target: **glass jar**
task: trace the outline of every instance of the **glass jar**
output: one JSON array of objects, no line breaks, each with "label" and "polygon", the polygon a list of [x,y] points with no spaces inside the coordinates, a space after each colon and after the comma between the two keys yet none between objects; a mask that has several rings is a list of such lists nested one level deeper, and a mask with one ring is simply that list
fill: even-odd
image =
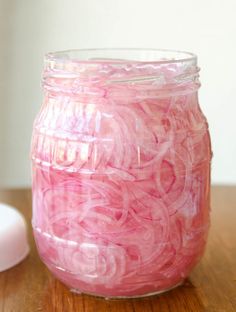
[{"label": "glass jar", "polygon": [[207,122],[198,104],[199,72],[196,56],[190,53],[161,50],[118,49],[104,50],[79,50],[51,53],[46,56],[43,78],[44,98],[42,107],[35,121],[32,140],[33,222],[34,234],[40,257],[55,276],[75,291],[108,297],[124,297],[143,296],[163,292],[181,284],[202,256],[206,242],[209,225],[209,196],[211,148]]}]

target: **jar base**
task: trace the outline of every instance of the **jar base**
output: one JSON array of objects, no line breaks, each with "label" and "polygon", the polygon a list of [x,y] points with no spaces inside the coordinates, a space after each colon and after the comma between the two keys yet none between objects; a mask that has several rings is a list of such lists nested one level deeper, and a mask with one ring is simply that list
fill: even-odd
[{"label": "jar base", "polygon": [[142,298],[158,295],[169,291],[174,289],[180,286],[184,283],[184,280],[180,282],[171,287],[159,291],[147,293],[142,295],[122,296],[108,296],[102,295],[86,292],[80,291],[79,289],[71,288],[70,291],[76,294],[80,294],[81,295],[83,294],[99,298],[102,298],[106,300],[123,299]]}]

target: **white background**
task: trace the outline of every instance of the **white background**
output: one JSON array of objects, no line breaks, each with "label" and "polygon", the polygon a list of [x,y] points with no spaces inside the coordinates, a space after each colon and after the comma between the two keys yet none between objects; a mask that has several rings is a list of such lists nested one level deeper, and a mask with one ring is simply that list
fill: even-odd
[{"label": "white background", "polygon": [[212,179],[214,183],[236,183],[236,42],[236,0],[230,0],[164,0],[49,0],[0,0],[0,181],[0,186],[28,186],[30,182],[29,146],[33,119],[40,106],[42,95],[40,87],[40,81],[44,52],[74,48],[113,47],[141,47],[178,49],[195,52],[198,56],[201,73],[200,103],[210,125],[214,154],[212,170]]}]

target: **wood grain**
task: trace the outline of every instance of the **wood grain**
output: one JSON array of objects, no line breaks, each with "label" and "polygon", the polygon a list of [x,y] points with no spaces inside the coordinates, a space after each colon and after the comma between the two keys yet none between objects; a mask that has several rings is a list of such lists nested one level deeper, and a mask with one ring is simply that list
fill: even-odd
[{"label": "wood grain", "polygon": [[107,300],[85,295],[72,294],[68,289],[53,277],[39,259],[34,243],[30,224],[31,216],[31,195],[30,190],[0,190],[0,201],[16,206],[26,217],[29,227],[29,237],[31,248],[30,255],[22,263],[7,271],[0,273],[0,312],[72,312],[138,312],[236,312],[236,186],[214,186],[212,190],[212,224],[207,249],[204,257],[184,285],[164,294],[147,298],[127,300]]}]

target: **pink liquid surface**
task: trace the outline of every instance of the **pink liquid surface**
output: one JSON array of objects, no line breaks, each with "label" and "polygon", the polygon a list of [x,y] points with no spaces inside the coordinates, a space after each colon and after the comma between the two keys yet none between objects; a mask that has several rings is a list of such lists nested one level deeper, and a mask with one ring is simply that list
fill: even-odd
[{"label": "pink liquid surface", "polygon": [[[197,91],[187,92],[193,86],[188,83],[179,87],[177,94],[165,86],[156,88],[166,96],[150,96],[150,83],[142,84],[113,84],[104,86],[101,81],[91,87],[86,81],[90,89],[94,88],[96,95],[92,93],[75,96],[70,89],[75,83],[74,79],[65,86],[65,79],[54,78],[61,91],[48,90],[42,108],[35,122],[32,144],[33,174],[33,224],[35,238],[41,259],[55,275],[68,286],[79,291],[108,297],[123,296],[138,296],[166,290],[180,283],[187,277],[202,255],[205,247],[209,224],[209,184],[211,151],[207,123],[198,105]],[[177,69],[171,67],[163,73],[166,77]],[[118,76],[116,70],[102,75],[108,77]]]}]

